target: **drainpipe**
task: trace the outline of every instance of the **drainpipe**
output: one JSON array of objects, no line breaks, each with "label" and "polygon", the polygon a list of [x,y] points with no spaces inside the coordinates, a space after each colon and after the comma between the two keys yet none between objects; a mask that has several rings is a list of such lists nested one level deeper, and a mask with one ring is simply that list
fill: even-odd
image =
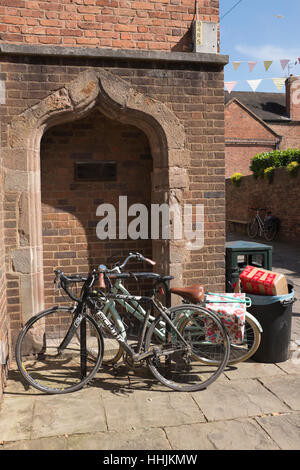
[{"label": "drainpipe", "polygon": [[279,150],[281,146],[281,141],[282,143],[283,136],[279,136],[279,140],[276,142],[275,146],[275,150]]}]

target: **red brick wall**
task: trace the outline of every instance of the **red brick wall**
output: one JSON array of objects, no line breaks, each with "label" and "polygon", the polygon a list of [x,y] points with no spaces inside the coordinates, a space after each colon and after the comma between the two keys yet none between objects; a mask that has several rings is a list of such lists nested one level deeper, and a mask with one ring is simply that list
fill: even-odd
[{"label": "red brick wall", "polygon": [[282,136],[282,140],[280,145],[280,149],[284,150],[290,148],[300,148],[300,122],[293,122],[289,123],[271,123],[270,126],[277,133]]},{"label": "red brick wall", "polygon": [[[234,172],[239,172],[245,175],[252,173],[249,169],[251,158],[256,154],[262,152],[267,152],[275,149],[278,138],[257,119],[248,111],[237,103],[233,101],[225,107],[225,131],[226,153],[226,177],[231,177]],[[264,141],[263,145],[260,141]]]},{"label": "red brick wall", "polygon": [[266,207],[270,209],[275,216],[279,217],[281,223],[281,227],[278,239],[289,241],[300,241],[300,214],[299,210],[300,190],[300,171],[296,178],[291,177],[287,172],[285,168],[276,169],[273,183],[271,185],[267,180],[257,179],[256,181],[252,175],[244,177],[241,184],[238,188],[234,186],[228,178],[226,181],[226,220],[242,220],[246,221],[252,219],[255,212],[248,209],[251,207]]},{"label": "red brick wall", "polygon": [[[190,50],[190,28],[195,12],[195,0],[150,0],[146,1],[132,0],[60,0],[35,0],[2,0],[0,6],[0,32],[2,41],[27,44],[37,44],[134,49],[175,50],[181,51]],[[199,0],[200,19],[217,23],[219,18],[219,0]]]},{"label": "red brick wall", "polygon": [[[103,218],[96,215],[96,208],[103,203],[112,204],[116,209],[117,222],[118,220],[119,195],[128,196],[128,206],[138,202],[149,206],[151,199],[151,183],[152,159],[147,137],[137,128],[110,120],[96,110],[84,119],[50,129],[44,136],[41,148],[41,172],[43,221],[45,300],[46,308],[56,303],[58,299],[54,297],[53,280],[53,270],[58,268],[68,274],[75,273],[87,273],[92,268],[102,264],[110,265],[125,258],[130,251],[141,251],[146,256],[151,257],[151,240],[99,240],[96,235],[96,224]],[[80,182],[74,179],[74,163],[95,161],[112,160],[117,162],[117,180],[109,182]],[[132,262],[127,268],[133,269]],[[139,269],[146,267],[140,264]]]},{"label": "red brick wall", "polygon": [[264,152],[268,152],[274,150],[274,146],[236,145],[232,145],[226,144],[226,178],[230,178],[233,174],[237,172],[247,175],[252,174],[251,170],[249,169],[252,157],[258,153]]}]

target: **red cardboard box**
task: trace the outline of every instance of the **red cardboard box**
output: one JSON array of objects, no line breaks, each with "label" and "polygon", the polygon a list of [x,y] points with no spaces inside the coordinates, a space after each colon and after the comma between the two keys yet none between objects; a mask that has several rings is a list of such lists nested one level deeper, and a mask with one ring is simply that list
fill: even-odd
[{"label": "red cardboard box", "polygon": [[288,294],[288,287],[286,279],[284,275],[279,273],[248,265],[243,271],[240,275],[241,286],[243,291],[254,294],[275,296]]}]

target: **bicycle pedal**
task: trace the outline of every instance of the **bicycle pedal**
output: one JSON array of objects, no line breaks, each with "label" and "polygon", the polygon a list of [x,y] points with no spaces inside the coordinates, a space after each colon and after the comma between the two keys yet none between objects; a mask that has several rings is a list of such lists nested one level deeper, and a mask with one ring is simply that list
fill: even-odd
[{"label": "bicycle pedal", "polygon": [[114,373],[116,373],[118,369],[122,366],[126,365],[127,364],[123,361],[113,364],[113,369]]}]

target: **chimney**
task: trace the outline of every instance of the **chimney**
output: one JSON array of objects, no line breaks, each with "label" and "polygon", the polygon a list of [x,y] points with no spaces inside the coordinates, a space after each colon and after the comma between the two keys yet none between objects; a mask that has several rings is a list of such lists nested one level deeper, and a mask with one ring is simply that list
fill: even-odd
[{"label": "chimney", "polygon": [[289,117],[292,121],[300,121],[300,79],[290,74],[290,77],[286,79],[285,83],[286,91],[286,110]]}]

